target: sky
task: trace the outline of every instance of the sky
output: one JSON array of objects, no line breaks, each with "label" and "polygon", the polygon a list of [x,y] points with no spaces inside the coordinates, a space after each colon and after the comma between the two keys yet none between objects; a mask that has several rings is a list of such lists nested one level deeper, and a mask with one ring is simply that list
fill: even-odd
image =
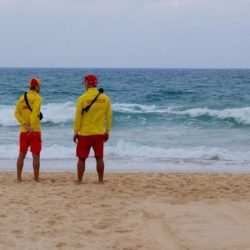
[{"label": "sky", "polygon": [[0,0],[0,67],[54,67],[143,68],[250,68],[250,0]]}]

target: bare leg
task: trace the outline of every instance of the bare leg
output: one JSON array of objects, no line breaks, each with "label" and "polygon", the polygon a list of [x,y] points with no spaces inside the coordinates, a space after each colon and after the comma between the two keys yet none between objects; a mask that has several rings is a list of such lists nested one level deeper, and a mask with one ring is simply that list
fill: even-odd
[{"label": "bare leg", "polygon": [[19,155],[17,161],[17,181],[20,182],[22,181],[21,177],[24,163],[24,160],[26,156],[27,151],[26,153],[19,152]]},{"label": "bare leg", "polygon": [[98,175],[99,183],[103,183],[104,173],[104,163],[103,158],[96,158],[96,168]]},{"label": "bare leg", "polygon": [[33,164],[34,178],[35,181],[39,182],[39,177],[40,161],[40,154],[36,154],[32,153],[33,160]]},{"label": "bare leg", "polygon": [[78,173],[77,171],[78,177],[78,183],[81,183],[82,181],[83,176],[85,169],[85,160],[87,159],[83,158],[78,158],[77,169]]}]

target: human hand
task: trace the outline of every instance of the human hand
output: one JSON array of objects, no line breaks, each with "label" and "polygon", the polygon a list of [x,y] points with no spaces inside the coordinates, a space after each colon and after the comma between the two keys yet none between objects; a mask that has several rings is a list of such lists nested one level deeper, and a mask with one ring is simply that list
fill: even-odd
[{"label": "human hand", "polygon": [[30,126],[28,129],[28,134],[30,134],[34,131],[33,130]]},{"label": "human hand", "polygon": [[34,130],[30,127],[29,123],[25,123],[24,126],[28,133],[29,134]]},{"label": "human hand", "polygon": [[73,138],[74,143],[77,143],[78,137],[78,136],[79,135],[75,134],[74,133]]},{"label": "human hand", "polygon": [[104,140],[106,143],[109,139],[109,134],[108,133],[104,133]]}]

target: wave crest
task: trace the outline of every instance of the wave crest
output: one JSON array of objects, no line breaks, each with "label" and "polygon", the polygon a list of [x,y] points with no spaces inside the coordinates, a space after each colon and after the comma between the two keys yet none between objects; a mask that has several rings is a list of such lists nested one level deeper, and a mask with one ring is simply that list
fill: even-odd
[{"label": "wave crest", "polygon": [[[42,106],[42,111],[44,115],[44,120],[43,118],[42,123],[54,123],[52,124],[68,123],[73,121],[73,119],[75,111],[75,104],[71,102],[67,102],[65,103],[52,103],[46,104]],[[0,118],[1,116],[0,125],[3,126],[18,126],[18,124],[14,116],[15,106],[0,105]]]},{"label": "wave crest", "polygon": [[146,113],[144,114],[151,113],[156,113],[174,115],[188,116],[194,118],[198,118],[204,116],[223,120],[224,119],[233,119],[236,123],[246,125],[250,125],[250,107],[235,108],[229,109],[218,110],[214,109],[202,108],[194,108],[180,111],[175,108],[171,107],[167,107],[152,105],[129,104],[118,103],[113,105],[113,110],[117,112],[126,113],[139,114]]},{"label": "wave crest", "polygon": [[190,109],[183,111],[176,112],[176,114],[187,115],[194,118],[204,116],[212,117],[219,119],[234,119],[235,122],[241,124],[246,125],[250,125],[250,107],[245,107],[243,108],[237,108],[220,110],[216,110],[204,108],[196,108]]},{"label": "wave crest", "polygon": [[[204,117],[213,118],[221,120],[228,119],[232,119],[235,123],[243,125],[250,125],[250,107],[235,108],[229,109],[218,110],[214,109],[202,108],[194,108],[190,109],[182,110],[176,108],[153,105],[146,105],[131,103],[114,103],[112,106],[114,113],[131,114],[150,114],[167,115],[188,116],[192,118],[197,118]],[[71,102],[67,102],[63,103],[52,103],[46,104],[42,106],[42,111],[44,114],[44,118],[42,122],[43,123],[61,124],[62,123],[72,123],[73,121],[75,110],[75,103]],[[0,126],[17,126],[18,124],[14,116],[14,106],[0,105]]]}]

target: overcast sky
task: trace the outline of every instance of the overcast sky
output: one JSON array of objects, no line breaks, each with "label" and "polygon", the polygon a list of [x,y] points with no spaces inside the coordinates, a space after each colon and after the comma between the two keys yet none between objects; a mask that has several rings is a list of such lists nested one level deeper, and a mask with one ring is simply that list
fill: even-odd
[{"label": "overcast sky", "polygon": [[250,0],[0,0],[0,67],[145,67],[176,68],[250,68]]}]

